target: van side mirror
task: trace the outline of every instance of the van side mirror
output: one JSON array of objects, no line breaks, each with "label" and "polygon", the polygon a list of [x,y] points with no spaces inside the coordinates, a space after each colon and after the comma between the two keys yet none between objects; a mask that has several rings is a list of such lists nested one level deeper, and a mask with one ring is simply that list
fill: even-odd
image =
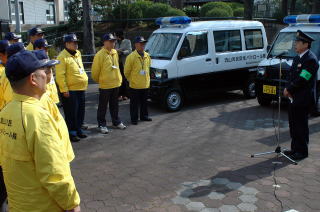
[{"label": "van side mirror", "polygon": [[185,57],[187,56],[188,52],[187,47],[182,47],[179,52],[178,57],[179,61],[180,60]]},{"label": "van side mirror", "polygon": [[267,47],[267,51],[268,53],[271,48],[271,45],[268,45]]}]

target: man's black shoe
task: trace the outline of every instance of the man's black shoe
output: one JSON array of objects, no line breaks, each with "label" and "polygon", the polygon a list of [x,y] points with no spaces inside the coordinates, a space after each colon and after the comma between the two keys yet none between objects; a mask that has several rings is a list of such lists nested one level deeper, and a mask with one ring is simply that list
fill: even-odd
[{"label": "man's black shoe", "polygon": [[89,137],[85,134],[83,133],[79,134],[81,133],[77,134],[78,137],[84,139],[82,138],[86,138]]},{"label": "man's black shoe", "polygon": [[79,142],[80,140],[80,138],[76,136],[72,135],[70,135],[70,141],[73,142]]},{"label": "man's black shoe", "polygon": [[131,121],[132,125],[137,125],[139,123],[136,121]]},{"label": "man's black shoe", "polygon": [[140,119],[142,121],[152,121],[152,119],[148,117]]},{"label": "man's black shoe", "polygon": [[285,150],[283,153],[288,156],[290,156],[294,154],[295,152],[291,150]]},{"label": "man's black shoe", "polygon": [[88,125],[83,124],[81,127],[82,130],[87,130],[89,128]]},{"label": "man's black shoe", "polygon": [[301,160],[308,157],[308,155],[306,154],[304,154],[296,152],[297,153],[295,153],[289,157],[292,159],[295,160]]}]

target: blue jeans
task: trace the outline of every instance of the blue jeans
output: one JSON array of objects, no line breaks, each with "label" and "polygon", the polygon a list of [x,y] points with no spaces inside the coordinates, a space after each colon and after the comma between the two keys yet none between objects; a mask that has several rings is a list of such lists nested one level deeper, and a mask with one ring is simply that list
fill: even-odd
[{"label": "blue jeans", "polygon": [[65,116],[65,120],[69,131],[69,134],[75,136],[78,134],[82,134],[82,132],[81,127],[84,121],[85,113],[85,91],[69,91],[69,97],[67,98],[63,96],[62,95],[62,100],[63,108]]}]

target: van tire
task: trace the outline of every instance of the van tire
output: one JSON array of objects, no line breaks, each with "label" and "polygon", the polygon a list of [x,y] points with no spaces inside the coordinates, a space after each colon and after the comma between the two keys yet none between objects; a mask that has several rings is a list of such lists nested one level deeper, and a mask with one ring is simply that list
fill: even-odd
[{"label": "van tire", "polygon": [[183,95],[181,90],[176,88],[169,88],[165,93],[163,100],[163,106],[167,111],[172,112],[178,111],[182,108],[184,101]]},{"label": "van tire", "polygon": [[257,98],[258,103],[262,106],[269,106],[271,104],[272,100],[273,99],[264,98],[258,95]]},{"label": "van tire", "polygon": [[246,82],[243,89],[243,93],[245,97],[245,98],[250,99],[252,99],[256,97],[255,82],[254,77],[251,76]]}]

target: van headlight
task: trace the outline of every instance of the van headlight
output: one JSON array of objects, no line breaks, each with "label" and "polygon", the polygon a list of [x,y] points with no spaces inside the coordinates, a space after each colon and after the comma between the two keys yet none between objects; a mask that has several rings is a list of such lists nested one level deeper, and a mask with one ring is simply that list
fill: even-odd
[{"label": "van headlight", "polygon": [[168,78],[167,70],[164,69],[150,68],[150,75],[151,79],[164,79]]}]

